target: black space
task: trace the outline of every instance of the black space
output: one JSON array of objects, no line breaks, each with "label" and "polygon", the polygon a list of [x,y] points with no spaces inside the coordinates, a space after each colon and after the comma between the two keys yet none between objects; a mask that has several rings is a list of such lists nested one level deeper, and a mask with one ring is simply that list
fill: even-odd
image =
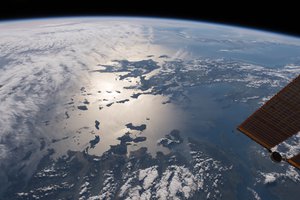
[{"label": "black space", "polygon": [[204,1],[194,0],[152,1],[142,0],[138,1],[122,0],[84,0],[80,1],[60,0],[38,0],[9,0],[4,4],[0,5],[0,16],[1,20],[27,18],[66,16],[131,16],[157,17],[187,19],[228,24],[247,27],[288,34],[296,36],[300,36],[299,15],[299,7],[295,3],[291,3],[287,1],[275,1],[268,3],[249,1],[230,2],[226,1]]}]

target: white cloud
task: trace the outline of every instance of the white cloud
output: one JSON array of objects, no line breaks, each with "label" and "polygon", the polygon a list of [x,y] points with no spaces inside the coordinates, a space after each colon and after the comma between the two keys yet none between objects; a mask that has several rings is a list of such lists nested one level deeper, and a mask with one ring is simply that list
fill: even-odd
[{"label": "white cloud", "polygon": [[139,179],[140,181],[143,180],[143,188],[146,190],[150,187],[158,176],[157,166],[155,166],[142,170],[139,171]]},{"label": "white cloud", "polygon": [[87,192],[88,188],[89,184],[90,186],[89,182],[85,182],[81,187],[81,189],[79,193],[79,195],[82,195]]},{"label": "white cloud", "polygon": [[277,151],[281,153],[284,157],[290,158],[297,155],[300,151],[300,132],[292,136],[283,142],[272,148],[272,151]]},{"label": "white cloud", "polygon": [[255,200],[261,200],[261,198],[255,190],[249,187],[246,188],[253,194]]},{"label": "white cloud", "polygon": [[260,180],[258,180],[258,182],[262,181],[264,184],[268,184],[276,182],[281,181],[289,180],[295,182],[295,183],[299,183],[300,181],[300,175],[298,171],[293,167],[291,166],[290,165],[286,171],[281,173],[279,172],[259,172],[259,173],[262,177],[262,179]]},{"label": "white cloud", "polygon": [[[97,64],[103,64],[114,59],[128,59],[143,55],[151,54],[159,52],[158,47],[147,46],[148,39],[152,38],[150,29],[146,34],[142,26],[137,23],[99,20],[86,20],[82,23],[74,23],[75,20],[63,19],[59,20],[25,21],[9,26],[0,24],[0,86],[0,162],[7,166],[13,163],[20,163],[26,152],[32,150],[33,154],[40,153],[35,150],[40,148],[40,137],[49,142],[55,133],[45,132],[42,127],[43,122],[50,118],[51,112],[56,115],[60,112],[60,107],[77,87],[84,81],[88,82],[88,76],[89,70],[94,69]],[[35,168],[31,164],[27,167]],[[1,59],[6,59],[2,64]],[[33,157],[38,158],[35,154]]]},{"label": "white cloud", "polygon": [[126,182],[120,187],[120,191],[119,196],[122,197],[123,197],[124,193],[128,191],[128,189],[129,189],[133,186],[129,183],[133,180],[132,176],[131,178],[128,178]]},{"label": "white cloud", "polygon": [[268,174],[264,174],[264,184],[267,184],[275,182],[277,174],[276,176],[276,173],[266,173]]},{"label": "white cloud", "polygon": [[191,151],[192,159],[192,164],[193,168],[191,169],[185,166],[173,165],[169,166],[164,170],[160,172],[159,167],[155,165],[144,169],[140,169],[130,174],[132,176],[124,175],[125,179],[123,184],[120,188],[119,197],[130,199],[180,199],[184,198],[187,199],[192,197],[196,191],[200,191],[209,196],[213,199],[217,199],[222,197],[219,191],[219,185],[223,184],[222,177],[222,173],[231,169],[231,167],[224,166],[218,161],[210,158],[201,152],[195,151]]},{"label": "white cloud", "polygon": [[102,197],[99,199],[112,199],[112,196],[116,193],[117,185],[115,181],[113,171],[109,171],[104,174],[105,179],[102,184],[103,186],[100,192],[100,195],[98,196]]}]

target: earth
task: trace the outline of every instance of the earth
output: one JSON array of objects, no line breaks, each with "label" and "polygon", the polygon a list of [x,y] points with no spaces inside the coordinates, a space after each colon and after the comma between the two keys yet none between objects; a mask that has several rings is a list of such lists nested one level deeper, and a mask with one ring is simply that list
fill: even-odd
[{"label": "earth", "polygon": [[[76,199],[85,200],[108,199],[278,199],[299,199],[300,171],[285,163],[273,163],[269,157],[268,152],[236,129],[239,124],[271,97],[300,73],[300,38],[239,27],[190,21],[148,18],[96,17],[72,17],[8,21],[0,22],[0,199]],[[300,133],[283,147],[292,147],[294,153],[300,150]]]}]

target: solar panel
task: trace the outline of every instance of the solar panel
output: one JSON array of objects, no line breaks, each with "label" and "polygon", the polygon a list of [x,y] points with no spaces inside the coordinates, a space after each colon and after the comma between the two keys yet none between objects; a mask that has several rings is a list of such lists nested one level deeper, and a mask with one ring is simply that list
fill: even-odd
[{"label": "solar panel", "polygon": [[[300,131],[300,75],[296,78],[273,97],[255,112],[238,127],[238,131],[239,130],[252,139],[264,147],[271,151],[271,147],[272,148],[281,143],[290,137],[296,134]],[[291,159],[291,163],[292,162],[297,164],[292,164],[299,167],[300,163],[300,158],[299,154]]]},{"label": "solar panel", "polygon": [[300,170],[300,152],[299,154],[287,160],[288,162],[289,163],[295,167],[299,168]]}]

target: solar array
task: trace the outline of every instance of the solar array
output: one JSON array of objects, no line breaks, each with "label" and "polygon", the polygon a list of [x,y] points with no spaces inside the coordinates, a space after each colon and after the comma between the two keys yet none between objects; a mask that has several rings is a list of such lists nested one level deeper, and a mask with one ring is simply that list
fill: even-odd
[{"label": "solar array", "polygon": [[291,158],[290,158],[286,161],[289,161],[287,162],[294,166],[300,169],[300,152],[298,155],[294,156]]},{"label": "solar array", "polygon": [[[300,75],[296,78],[268,101],[248,118],[238,127],[238,131],[239,130],[259,144],[271,151],[271,147],[272,148],[278,145],[294,135],[298,134],[300,131]],[[290,164],[300,169],[300,151],[298,155],[294,155],[293,157],[286,159]]]}]

